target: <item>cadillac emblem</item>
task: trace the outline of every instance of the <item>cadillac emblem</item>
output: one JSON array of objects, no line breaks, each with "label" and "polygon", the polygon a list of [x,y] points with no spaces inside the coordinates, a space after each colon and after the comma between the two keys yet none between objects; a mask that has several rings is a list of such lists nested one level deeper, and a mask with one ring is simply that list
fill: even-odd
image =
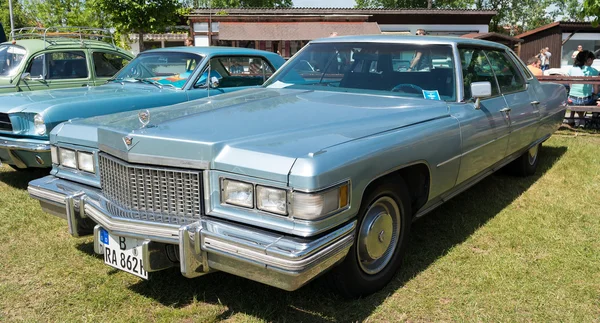
[{"label": "cadillac emblem", "polygon": [[150,120],[150,113],[148,109],[144,109],[146,110],[140,110],[138,113],[138,118],[143,127],[147,126],[149,124]]},{"label": "cadillac emblem", "polygon": [[125,144],[128,150],[130,149],[133,141],[133,138],[129,136],[125,136],[124,138],[123,136],[123,141]]}]

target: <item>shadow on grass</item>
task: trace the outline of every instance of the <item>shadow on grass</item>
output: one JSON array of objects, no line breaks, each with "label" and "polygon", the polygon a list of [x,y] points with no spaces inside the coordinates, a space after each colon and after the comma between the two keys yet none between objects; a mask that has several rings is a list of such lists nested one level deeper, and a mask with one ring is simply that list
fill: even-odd
[{"label": "shadow on grass", "polygon": [[327,287],[323,279],[318,279],[297,291],[288,292],[224,273],[216,273],[193,279],[187,279],[181,276],[178,269],[174,269],[152,273],[150,281],[142,281],[130,287],[133,291],[154,299],[167,306],[181,308],[196,301],[227,306],[227,310],[214,319],[225,319],[236,313],[241,313],[268,321],[331,321],[340,322],[364,320],[393,293],[421,272],[425,270],[437,259],[444,256],[453,247],[460,244],[512,202],[545,174],[566,151],[566,147],[542,147],[537,173],[532,177],[520,178],[499,174],[491,176],[456,197],[413,224],[410,243],[403,265],[393,280],[381,291],[363,299],[352,301],[344,300]]},{"label": "shadow on grass", "polygon": [[17,189],[27,189],[28,184],[31,180],[43,177],[50,173],[50,169],[36,168],[30,168],[18,171],[8,167],[9,166],[5,166],[5,169],[0,170],[0,180],[6,184]]}]

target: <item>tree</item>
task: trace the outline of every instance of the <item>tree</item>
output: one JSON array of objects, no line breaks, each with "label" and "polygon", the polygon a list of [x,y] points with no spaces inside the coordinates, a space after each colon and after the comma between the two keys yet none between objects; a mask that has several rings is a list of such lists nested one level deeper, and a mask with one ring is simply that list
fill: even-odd
[{"label": "tree", "polygon": [[116,29],[123,33],[134,33],[138,34],[140,47],[140,51],[144,51],[143,42],[143,37],[144,33],[157,33],[164,32],[167,27],[175,25],[179,22],[182,8],[182,3],[177,0],[148,0],[144,1],[134,0],[95,0],[95,6],[98,10],[107,14],[109,20],[114,25]]},{"label": "tree", "polygon": [[[12,2],[13,12],[13,23],[15,29],[27,26],[31,24],[24,11],[20,2],[16,0]],[[9,5],[8,1],[3,1],[0,5],[0,21],[7,36],[11,35],[10,34],[10,20]]]},{"label": "tree", "polygon": [[600,0],[584,0],[583,3],[583,14],[586,16],[591,17],[594,26],[598,26],[600,14]]},{"label": "tree", "polygon": [[293,6],[292,0],[190,0],[185,2],[187,2],[187,6],[191,7],[202,8],[210,7],[215,8],[288,8]]},{"label": "tree", "polygon": [[83,26],[100,28],[106,26],[106,15],[94,9],[94,0],[23,0],[23,7],[26,14],[30,20],[35,21],[37,25],[46,27],[57,26]]}]

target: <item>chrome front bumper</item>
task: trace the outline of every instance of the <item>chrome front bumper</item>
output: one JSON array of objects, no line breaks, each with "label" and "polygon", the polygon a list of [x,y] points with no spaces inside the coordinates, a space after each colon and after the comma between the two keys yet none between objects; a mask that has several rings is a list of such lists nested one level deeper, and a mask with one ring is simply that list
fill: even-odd
[{"label": "chrome front bumper", "polygon": [[36,167],[51,167],[50,152],[50,145],[48,141],[33,140],[27,139],[20,140],[0,138],[0,150],[3,150],[7,156],[7,158],[0,158],[1,161],[14,165],[19,168]]},{"label": "chrome front bumper", "polygon": [[[144,240],[142,251],[144,266],[148,272],[179,266],[182,274],[189,278],[200,276],[214,270],[218,270],[226,272],[290,291],[297,289],[344,259],[354,241],[355,221],[343,225],[331,232],[315,238],[304,238],[280,234],[241,224],[215,219],[205,215],[198,221],[188,225],[179,226],[115,217],[107,211],[106,200],[99,189],[65,180],[50,175],[30,182],[28,189],[30,195],[39,201],[45,211],[67,219],[70,233],[76,237],[91,234],[95,235],[95,252],[101,254],[98,236],[101,227],[112,234]],[[165,252],[165,246],[173,246],[178,250],[176,262]]]}]

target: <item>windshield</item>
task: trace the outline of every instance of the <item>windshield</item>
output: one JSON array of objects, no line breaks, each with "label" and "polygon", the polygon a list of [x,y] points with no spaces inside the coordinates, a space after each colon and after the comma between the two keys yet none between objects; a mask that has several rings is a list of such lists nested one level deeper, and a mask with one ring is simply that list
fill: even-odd
[{"label": "windshield", "polygon": [[451,45],[375,43],[336,43],[313,43],[292,58],[285,67],[276,73],[265,85],[269,87],[278,87],[306,89],[318,89],[362,93],[368,93],[450,101],[456,101],[456,93],[453,52]]},{"label": "windshield", "polygon": [[24,60],[26,54],[26,50],[20,46],[10,45],[0,45],[0,76],[11,76],[15,74]]},{"label": "windshield", "polygon": [[175,52],[152,52],[150,53],[143,53],[139,55],[121,70],[112,80],[121,81],[140,82],[162,86],[169,86],[177,88],[182,88],[185,84],[195,68],[200,64],[202,57],[196,54]]}]

